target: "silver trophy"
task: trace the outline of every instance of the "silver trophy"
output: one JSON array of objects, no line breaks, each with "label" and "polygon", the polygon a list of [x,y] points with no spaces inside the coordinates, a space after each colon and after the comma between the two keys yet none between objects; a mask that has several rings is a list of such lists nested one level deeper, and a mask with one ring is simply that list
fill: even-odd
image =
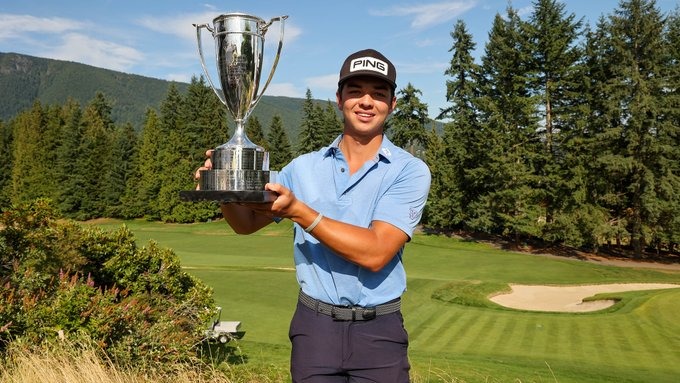
[{"label": "silver trophy", "polygon": [[[205,24],[193,24],[196,28],[198,49],[202,67],[210,86],[232,115],[236,124],[235,133],[228,142],[215,148],[212,155],[212,169],[200,171],[199,190],[180,192],[180,197],[187,201],[208,200],[226,202],[270,202],[276,198],[275,193],[264,190],[264,185],[276,176],[269,169],[269,154],[261,147],[251,142],[245,133],[245,122],[263,95],[272,78],[279,59],[283,41],[284,21],[288,16],[275,17],[268,22],[255,16],[239,13],[230,13],[218,16],[213,21],[213,25]],[[278,47],[269,75],[261,91],[258,92],[261,74],[264,45],[264,37],[268,28],[277,20],[280,24],[280,35]],[[216,60],[221,89],[216,88],[205,63],[201,40],[201,32],[203,28],[211,32],[215,42]]]}]

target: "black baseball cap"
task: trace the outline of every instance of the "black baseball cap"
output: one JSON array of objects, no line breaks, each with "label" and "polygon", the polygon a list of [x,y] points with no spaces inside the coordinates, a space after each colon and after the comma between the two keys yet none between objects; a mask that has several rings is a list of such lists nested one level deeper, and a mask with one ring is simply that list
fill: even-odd
[{"label": "black baseball cap", "polygon": [[347,79],[359,76],[369,76],[379,78],[388,82],[394,90],[396,87],[396,70],[393,64],[381,53],[373,49],[364,49],[349,55],[344,62],[341,68],[339,76],[338,86],[341,86]]}]

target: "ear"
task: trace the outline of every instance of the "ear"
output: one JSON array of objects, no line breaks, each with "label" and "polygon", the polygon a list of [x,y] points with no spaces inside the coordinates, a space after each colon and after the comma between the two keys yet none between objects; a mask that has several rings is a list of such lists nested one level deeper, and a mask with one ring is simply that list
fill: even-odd
[{"label": "ear", "polygon": [[339,91],[337,91],[336,94],[336,102],[338,109],[338,110],[342,111],[342,104],[341,95]]}]

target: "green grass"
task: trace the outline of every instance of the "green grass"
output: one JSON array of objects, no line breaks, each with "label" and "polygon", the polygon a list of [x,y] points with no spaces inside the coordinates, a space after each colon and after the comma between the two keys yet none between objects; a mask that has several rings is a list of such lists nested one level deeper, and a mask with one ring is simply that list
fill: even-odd
[{"label": "green grass", "polygon": [[[410,355],[415,382],[676,382],[680,372],[680,289],[629,292],[602,295],[621,300],[614,307],[595,313],[545,313],[507,309],[488,301],[485,297],[491,292],[507,289],[509,283],[538,284],[577,284],[631,282],[680,283],[680,273],[647,269],[624,268],[594,264],[571,259],[537,256],[498,250],[488,245],[437,236],[416,235],[406,248],[404,260],[409,278],[403,309],[410,340]],[[284,222],[251,236],[237,236],[221,221],[203,224],[175,225],[138,221],[125,222],[142,245],[152,239],[175,250],[187,271],[202,279],[214,289],[216,301],[224,308],[222,320],[241,320],[247,335],[238,344],[247,362],[235,368],[287,368],[289,347],[287,335],[289,322],[298,295],[292,261],[291,224]],[[107,228],[119,228],[123,222],[112,222],[98,224]]]}]

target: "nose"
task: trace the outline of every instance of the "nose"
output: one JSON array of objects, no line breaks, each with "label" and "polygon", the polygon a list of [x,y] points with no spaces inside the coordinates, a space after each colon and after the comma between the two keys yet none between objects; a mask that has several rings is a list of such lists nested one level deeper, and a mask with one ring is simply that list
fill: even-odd
[{"label": "nose", "polygon": [[359,100],[359,105],[365,108],[369,108],[373,106],[374,101],[370,94],[371,93],[364,93],[360,99]]}]

